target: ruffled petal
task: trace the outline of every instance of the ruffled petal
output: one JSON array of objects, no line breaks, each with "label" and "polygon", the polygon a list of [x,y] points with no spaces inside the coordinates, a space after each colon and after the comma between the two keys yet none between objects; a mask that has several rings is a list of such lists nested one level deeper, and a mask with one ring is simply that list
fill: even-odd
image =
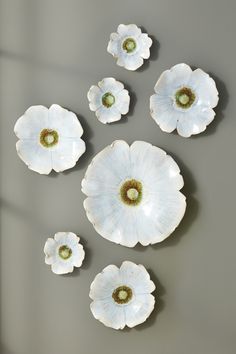
[{"label": "ruffled petal", "polygon": [[80,157],[85,151],[86,150],[84,141],[82,139],[78,138],[59,138],[59,142],[58,143],[52,151],[52,165],[53,169],[57,172],[61,172],[65,170],[69,169],[75,166],[76,163]]},{"label": "ruffled petal", "polygon": [[38,139],[39,136],[41,131],[48,126],[48,109],[43,106],[40,105],[36,106],[32,106],[26,111],[24,115],[19,118],[16,123],[14,129],[14,131],[16,135],[19,139]]},{"label": "ruffled petal", "polygon": [[139,37],[141,34],[141,30],[137,25],[133,24],[126,25],[122,24],[121,23],[118,27],[117,31],[119,35],[123,37],[126,36],[126,37],[131,36]]},{"label": "ruffled petal", "polygon": [[52,272],[59,275],[64,274],[70,273],[73,272],[74,267],[71,261],[66,260],[68,261],[58,261],[52,264],[51,266]]},{"label": "ruffled petal", "polygon": [[49,149],[45,148],[42,147],[37,140],[33,140],[29,139],[30,140],[19,140],[16,144],[16,146],[17,152],[19,156],[24,162],[28,167],[30,169],[41,174],[48,174],[50,173],[52,169],[51,152]]},{"label": "ruffled petal", "polygon": [[128,91],[124,89],[118,93],[117,94],[115,98],[116,98],[115,106],[121,114],[127,114],[129,110],[130,98],[129,93]]},{"label": "ruffled petal", "polygon": [[207,73],[200,69],[195,69],[190,76],[189,85],[196,93],[199,103],[200,104],[213,108],[218,104],[219,97],[218,96],[218,90],[217,90],[215,82]]},{"label": "ruffled petal", "polygon": [[88,97],[90,110],[95,111],[100,107],[101,107],[102,103],[102,96],[103,94],[101,89],[97,86],[93,85],[89,90],[87,96]]},{"label": "ruffled petal", "polygon": [[57,245],[54,239],[50,238],[48,238],[45,244],[44,248],[45,258],[45,263],[49,265],[50,265],[56,261],[56,253]]},{"label": "ruffled petal", "polygon": [[85,253],[82,245],[81,244],[77,244],[77,245],[73,247],[73,251],[72,260],[74,266],[76,267],[80,267],[82,264],[85,257]]},{"label": "ruffled petal", "polygon": [[155,289],[155,284],[150,280],[150,276],[149,274],[143,265],[138,265],[132,262],[128,261],[124,261],[121,266],[120,269],[120,275],[122,279],[124,284],[131,287],[131,288],[134,292],[135,296],[140,295],[147,294],[153,292]]},{"label": "ruffled petal", "polygon": [[107,77],[109,78],[105,78],[101,81],[98,84],[103,93],[110,92],[115,95],[124,89],[124,84],[119,81],[118,81],[111,77]]},{"label": "ruffled petal", "polygon": [[102,106],[96,111],[96,115],[98,119],[101,123],[105,124],[117,121],[121,119],[121,114],[118,109],[114,106],[113,106],[109,108]]},{"label": "ruffled petal", "polygon": [[117,61],[117,65],[123,67],[124,67],[128,70],[134,71],[138,69],[141,65],[142,66],[144,61],[142,57],[137,53],[136,53],[132,55],[120,56]]},{"label": "ruffled petal", "polygon": [[112,299],[108,299],[104,300],[101,300],[92,302],[90,306],[92,312],[94,317],[105,325],[105,326],[110,327],[114,329],[123,329],[125,326],[125,315],[124,310],[122,307],[116,306],[116,305]]},{"label": "ruffled petal", "polygon": [[131,328],[146,321],[146,320],[150,315],[154,308],[155,303],[155,299],[153,295],[149,294],[145,294],[143,295],[139,295],[135,296],[135,298],[129,305],[124,308],[125,311],[126,325]]},{"label": "ruffled petal", "polygon": [[83,129],[76,115],[72,112],[67,110],[56,104],[53,104],[49,109],[49,127],[47,128],[54,129],[59,133],[59,138],[79,138],[81,137],[83,133]]},{"label": "ruffled petal", "polygon": [[191,135],[198,134],[204,131],[209,124],[211,123],[215,116],[215,112],[210,108],[206,107],[200,107],[196,106],[191,110],[182,116],[182,118],[178,120],[177,127],[178,134],[184,137],[190,137]]},{"label": "ruffled petal", "polygon": [[162,96],[158,94],[155,94],[150,97],[150,112],[152,117],[164,132],[168,132],[169,133],[175,130],[176,129],[178,120],[182,113],[179,111],[173,108],[173,104],[170,98],[166,96]]},{"label": "ruffled petal", "polygon": [[138,39],[139,47],[138,51],[142,58],[147,59],[150,57],[150,48],[152,44],[152,39],[146,33],[142,33]]},{"label": "ruffled petal", "polygon": [[155,92],[159,94],[164,96],[173,95],[178,88],[185,86],[189,83],[189,80],[192,73],[192,70],[189,65],[182,63],[174,66],[169,70],[164,71],[161,75],[156,84],[154,88]]},{"label": "ruffled petal", "polygon": [[106,267],[105,267],[102,272],[97,275],[96,276],[90,287],[90,291],[89,295],[92,300],[101,300],[108,299],[112,300],[112,294],[115,289],[122,284],[122,279],[120,276],[120,272],[118,267],[114,265],[110,265]]}]

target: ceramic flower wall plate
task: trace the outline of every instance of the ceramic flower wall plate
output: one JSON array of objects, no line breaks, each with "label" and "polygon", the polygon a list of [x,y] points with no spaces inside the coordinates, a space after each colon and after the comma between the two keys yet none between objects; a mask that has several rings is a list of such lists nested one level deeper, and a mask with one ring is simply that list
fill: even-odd
[{"label": "ceramic flower wall plate", "polygon": [[40,105],[30,107],[17,121],[14,128],[15,133],[19,140],[16,144],[17,152],[19,156],[30,169],[41,174],[49,174],[52,170],[59,172],[69,169],[75,166],[76,162],[85,151],[85,143],[81,138],[83,131],[81,124],[74,113],[63,108],[54,103],[49,109]]},{"label": "ceramic flower wall plate", "polygon": [[90,306],[93,316],[106,326],[116,329],[122,329],[126,326],[131,328],[146,321],[146,320],[150,315],[154,308],[155,302],[155,297],[151,294],[155,289],[155,284],[150,279],[149,274],[143,265],[136,265],[135,263],[128,261],[124,261],[119,269],[116,265],[110,265],[103,269],[103,271],[97,275],[91,285],[89,296],[93,301]]},{"label": "ceramic flower wall plate", "polygon": [[117,65],[125,68],[129,70],[135,71],[144,64],[144,59],[148,59],[150,56],[150,48],[152,44],[152,40],[147,33],[142,33],[141,29],[137,25],[133,24],[126,25],[120,24],[117,29],[117,32],[110,35],[110,40],[108,44],[107,51],[111,54],[117,59]]},{"label": "ceramic flower wall plate", "polygon": [[128,90],[124,89],[124,85],[120,82],[111,77],[109,78],[105,78],[96,85],[91,86],[89,90],[87,95],[89,102],[90,111],[94,111],[99,121],[104,124],[113,122],[117,121],[121,119],[121,115],[127,114],[129,109],[130,99]]},{"label": "ceramic flower wall plate", "polygon": [[186,204],[185,197],[180,191],[184,183],[178,166],[174,160],[161,149],[143,141],[136,141],[130,146],[124,141],[116,141],[95,156],[88,168],[82,183],[82,191],[87,197],[84,202],[84,206],[88,218],[98,233],[103,237],[113,242],[129,247],[133,247],[139,242],[145,246],[163,241],[173,232],[180,222],[185,212]]},{"label": "ceramic flower wall plate", "polygon": [[190,137],[191,135],[198,134],[204,131],[209,124],[211,123],[215,116],[213,108],[217,106],[218,100],[218,93],[215,82],[207,73],[200,69],[193,70],[187,65],[182,63],[174,66],[169,70],[164,71],[155,85],[155,94],[150,97],[150,107],[151,115],[163,131],[170,133],[177,129],[178,134],[184,137]]},{"label": "ceramic flower wall plate", "polygon": [[58,274],[64,274],[73,272],[74,267],[79,267],[81,266],[85,256],[85,253],[82,245],[79,243],[80,239],[77,235],[71,232],[57,232],[54,236],[54,238],[48,238],[46,242],[44,247],[45,259],[45,264],[51,265],[51,269],[53,273]]}]

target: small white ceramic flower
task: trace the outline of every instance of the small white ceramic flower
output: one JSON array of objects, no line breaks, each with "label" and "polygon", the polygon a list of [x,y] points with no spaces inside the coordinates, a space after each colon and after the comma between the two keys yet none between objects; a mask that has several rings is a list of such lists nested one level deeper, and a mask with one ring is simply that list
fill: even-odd
[{"label": "small white ceramic flower", "polygon": [[54,103],[49,109],[41,105],[35,106],[31,106],[17,121],[14,128],[14,131],[19,140],[16,144],[17,152],[19,156],[30,169],[41,174],[49,174],[53,170],[60,172],[74,167],[78,159],[85,151],[85,142],[80,138],[83,134],[83,130],[79,121],[74,113],[63,108]]},{"label": "small white ceramic flower", "polygon": [[186,205],[185,196],[179,191],[183,186],[183,180],[178,166],[174,160],[161,149],[145,142],[137,141],[130,146],[124,141],[116,141],[111,145],[107,147],[94,157],[86,172],[85,176],[82,182],[82,190],[87,196],[84,205],[89,220],[100,235],[113,242],[129,247],[133,247],[139,242],[144,246],[162,241],[172,233],[180,222],[185,212]]},{"label": "small white ceramic flower", "polygon": [[100,321],[106,326],[116,329],[122,329],[126,326],[133,327],[146,321],[146,320],[150,315],[154,308],[155,302],[155,298],[151,294],[155,289],[155,284],[150,279],[149,274],[143,265],[136,265],[135,263],[128,261],[124,261],[119,269],[116,265],[110,265],[103,269],[103,271],[97,275],[91,285],[89,297],[93,300],[90,306],[93,316]]},{"label": "small white ceramic flower", "polygon": [[98,86],[93,85],[89,90],[87,95],[89,102],[89,106],[91,111],[95,111],[98,120],[104,124],[109,123],[120,120],[122,115],[127,114],[129,109],[130,98],[128,90],[124,89],[124,85],[120,82],[111,77],[109,78],[105,78],[97,84]]},{"label": "small white ceramic flower", "polygon": [[48,238],[46,242],[44,247],[45,259],[45,263],[51,266],[52,272],[56,274],[64,274],[73,272],[74,267],[79,267],[81,266],[85,256],[85,253],[82,245],[79,243],[80,239],[78,236],[71,232],[59,232],[54,235],[54,238]]},{"label": "small white ceramic flower", "polygon": [[150,48],[152,44],[152,40],[147,33],[142,33],[140,28],[133,24],[126,25],[120,24],[117,29],[117,33],[112,33],[110,36],[110,40],[108,44],[107,51],[111,54],[117,59],[117,65],[133,71],[137,69],[143,65],[144,59],[148,59],[150,56]]},{"label": "small white ceramic flower", "polygon": [[182,63],[174,66],[169,70],[164,71],[157,82],[154,89],[156,93],[150,97],[150,105],[151,115],[162,130],[169,133],[177,129],[178,134],[184,137],[189,137],[194,134],[198,134],[204,131],[214,118],[215,114],[213,108],[218,104],[218,92],[214,80],[206,73],[200,69],[193,70],[187,65]]}]

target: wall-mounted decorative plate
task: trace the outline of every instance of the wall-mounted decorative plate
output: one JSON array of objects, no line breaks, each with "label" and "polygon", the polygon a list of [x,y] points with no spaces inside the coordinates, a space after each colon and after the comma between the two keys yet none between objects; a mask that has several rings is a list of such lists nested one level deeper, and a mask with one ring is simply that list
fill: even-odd
[{"label": "wall-mounted decorative plate", "polygon": [[155,285],[150,278],[149,274],[143,265],[138,265],[129,261],[124,261],[119,269],[116,265],[110,265],[103,269],[103,271],[97,275],[91,285],[89,296],[93,301],[90,306],[93,316],[106,326],[116,329],[122,329],[126,326],[133,327],[146,321],[146,320],[150,315],[154,308],[155,302],[155,297],[151,294],[155,289]]},{"label": "wall-mounted decorative plate", "polygon": [[185,197],[180,191],[184,183],[178,166],[174,160],[161,149],[143,141],[136,141],[130,146],[124,141],[116,141],[95,156],[88,168],[82,183],[82,190],[87,196],[84,205],[88,218],[98,233],[105,238],[113,242],[129,247],[134,247],[139,241],[143,246],[160,242],[169,236],[179,224],[185,212],[186,204]]}]

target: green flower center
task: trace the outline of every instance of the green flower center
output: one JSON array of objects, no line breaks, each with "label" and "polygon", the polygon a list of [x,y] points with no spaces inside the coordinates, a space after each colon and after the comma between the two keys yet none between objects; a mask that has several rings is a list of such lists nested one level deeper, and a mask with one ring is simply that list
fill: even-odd
[{"label": "green flower center", "polygon": [[194,93],[191,89],[187,87],[184,87],[180,89],[175,93],[175,100],[178,107],[186,109],[192,106],[192,105],[196,98]]},{"label": "green flower center", "polygon": [[139,204],[142,198],[142,183],[134,179],[132,179],[123,183],[122,187],[121,185],[120,194],[121,198],[124,203],[131,206],[135,206]]},{"label": "green flower center", "polygon": [[115,102],[115,98],[113,94],[109,92],[105,93],[102,97],[102,103],[105,107],[110,108]]},{"label": "green flower center", "polygon": [[51,147],[57,144],[59,139],[59,135],[58,134],[55,130],[47,129],[43,129],[40,134],[40,141],[41,145],[42,145],[47,148]]},{"label": "green flower center", "polygon": [[124,48],[122,49],[128,53],[132,53],[136,48],[136,43],[134,39],[132,38],[127,38],[123,43],[122,47]]},{"label": "green flower center", "polygon": [[127,286],[123,285],[121,286],[120,286],[113,291],[112,297],[115,302],[119,304],[125,304],[129,302],[132,298],[133,295],[132,290],[132,289]]},{"label": "green flower center", "polygon": [[64,260],[66,260],[71,257],[72,253],[71,247],[70,249],[67,245],[63,245],[61,246],[60,247],[58,252],[60,257]]}]

